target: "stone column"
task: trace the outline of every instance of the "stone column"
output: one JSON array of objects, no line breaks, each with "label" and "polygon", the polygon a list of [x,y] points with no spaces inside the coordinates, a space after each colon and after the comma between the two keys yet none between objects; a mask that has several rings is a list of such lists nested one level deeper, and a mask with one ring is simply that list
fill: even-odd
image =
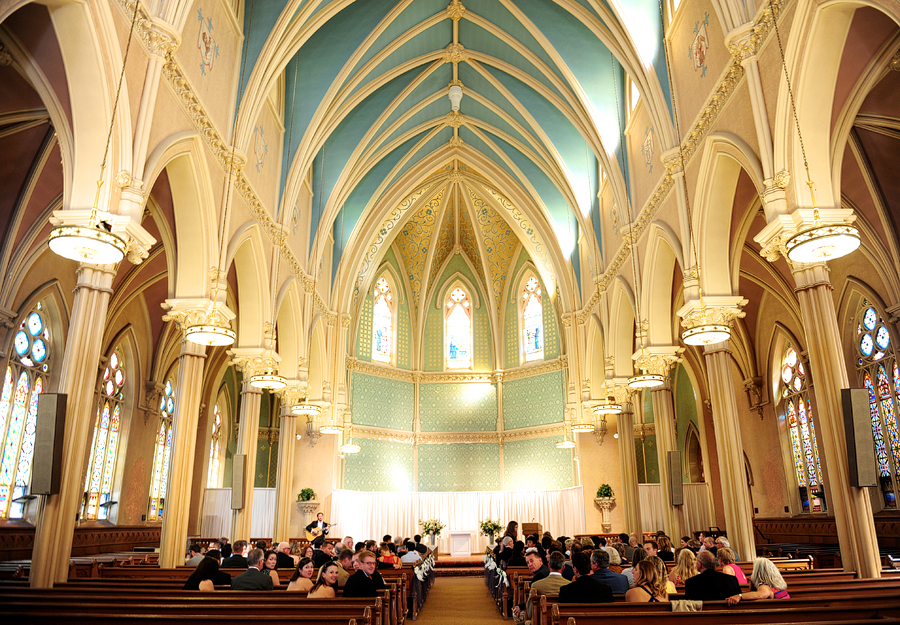
[{"label": "stone column", "polygon": [[846,571],[857,571],[860,578],[877,578],[881,576],[881,565],[870,500],[866,489],[850,486],[846,440],[843,423],[840,389],[850,387],[836,315],[829,270],[823,262],[811,265],[794,266],[793,271],[804,328],[812,375],[815,382],[813,390],[817,412],[819,443],[824,451],[825,478],[831,491],[830,507],[834,512],[843,565]]},{"label": "stone column", "polygon": [[184,563],[188,530],[193,474],[206,353],[206,347],[186,340],[182,340],[177,382],[178,401],[173,419],[173,440],[169,471],[169,481],[161,535],[159,566],[163,568],[173,568]]},{"label": "stone column", "polygon": [[292,513],[296,499],[293,484],[293,470],[296,447],[297,421],[297,416],[291,412],[291,407],[300,401],[302,394],[300,385],[288,386],[281,394],[281,410],[279,440],[278,459],[276,479],[276,493],[273,542],[287,541],[290,536],[290,527]]},{"label": "stone column", "polygon": [[629,392],[627,401],[623,405],[623,413],[617,415],[618,442],[622,484],[622,491],[619,500],[624,505],[625,528],[626,532],[640,534],[642,530],[640,505],[634,436],[634,407],[632,401],[634,394]]},{"label": "stone column", "polygon": [[113,279],[116,270],[111,266],[80,265],[77,270],[77,283],[59,378],[59,392],[67,394],[67,407],[62,459],[62,472],[59,495],[41,496],[37,517],[31,570],[29,578],[31,587],[47,588],[67,580],[76,519],[83,496],[86,455],[94,421],[94,401],[101,347]]},{"label": "stone column", "polygon": [[259,432],[259,421],[262,391],[250,385],[249,380],[250,375],[245,367],[244,374],[245,378],[242,384],[241,393],[240,422],[236,454],[246,454],[246,472],[244,484],[244,505],[242,509],[233,511],[231,534],[231,540],[250,540],[253,499]]},{"label": "stone column", "polygon": [[728,341],[704,347],[704,357],[706,362],[713,418],[716,434],[716,444],[727,533],[729,540],[741,559],[747,562],[756,555],[752,511],[744,465],[743,449],[729,345]]}]

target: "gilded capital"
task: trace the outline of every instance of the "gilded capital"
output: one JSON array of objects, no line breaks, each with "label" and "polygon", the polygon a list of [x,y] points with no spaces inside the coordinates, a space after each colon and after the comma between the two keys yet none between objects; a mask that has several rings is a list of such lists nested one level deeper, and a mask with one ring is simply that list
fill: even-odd
[{"label": "gilded capital", "polygon": [[465,13],[466,9],[459,0],[453,0],[447,8],[447,14],[452,20],[457,21],[461,19]]}]

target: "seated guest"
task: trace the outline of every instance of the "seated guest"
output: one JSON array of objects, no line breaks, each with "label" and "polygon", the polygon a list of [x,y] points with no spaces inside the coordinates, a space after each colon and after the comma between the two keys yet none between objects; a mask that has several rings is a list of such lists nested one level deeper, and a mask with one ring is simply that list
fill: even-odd
[{"label": "seated guest", "polygon": [[657,538],[658,546],[658,552],[656,555],[665,562],[674,562],[675,556],[673,547],[669,538],[663,535]]},{"label": "seated guest", "polygon": [[358,556],[360,568],[357,572],[350,576],[345,585],[343,595],[345,597],[373,597],[377,596],[377,591],[385,588],[386,586],[382,577],[376,570],[376,557],[374,553],[364,550]]},{"label": "seated guest", "polygon": [[615,542],[612,546],[618,553],[620,557],[620,566],[625,566],[629,565],[629,561],[625,554],[625,545],[619,542]]},{"label": "seated guest", "polygon": [[[727,548],[731,549],[734,554],[735,561],[739,561],[739,557],[731,545],[729,540],[724,536],[720,536],[716,539],[715,544],[717,550],[723,548]],[[718,556],[718,550],[717,553]]]},{"label": "seated guest", "polygon": [[338,564],[334,562],[324,564],[319,571],[318,579],[307,595],[308,598],[334,598],[337,586],[338,572]]},{"label": "seated guest", "polygon": [[525,555],[525,543],[521,541],[515,541],[512,548],[510,557],[507,563],[507,567],[517,567],[526,566]]},{"label": "seated guest", "polygon": [[208,543],[207,551],[211,550],[215,550],[221,553],[222,551],[223,544],[220,540],[215,540]]},{"label": "seated guest", "polygon": [[417,548],[418,546],[421,542],[421,535],[416,534],[413,538],[413,542],[416,544]]},{"label": "seated guest", "polygon": [[266,541],[264,540],[258,540],[255,545],[257,549],[263,550],[264,552],[268,550],[268,546]]},{"label": "seated guest", "polygon": [[633,551],[631,566],[622,570],[622,574],[626,577],[630,588],[634,586],[634,572],[638,563],[647,557],[647,553],[642,547],[638,546]]},{"label": "seated guest", "polygon": [[280,580],[276,570],[278,567],[277,553],[272,550],[265,552],[263,573],[271,577],[274,587],[280,587]]},{"label": "seated guest", "polygon": [[201,552],[201,548],[196,544],[191,544],[189,548],[189,556],[185,563],[186,566],[194,567],[198,565],[203,560],[204,556]]},{"label": "seated guest", "polygon": [[347,580],[355,571],[353,564],[354,553],[349,549],[344,549],[339,553],[337,562],[338,566],[337,575],[337,587],[342,588],[345,584]]},{"label": "seated guest", "polygon": [[687,548],[689,543],[692,539],[688,536],[682,536],[680,540],[680,546],[682,549]]},{"label": "seated guest", "polygon": [[498,544],[494,551],[495,557],[495,561],[505,570],[508,566],[508,561],[512,554],[512,548],[514,544],[514,540],[510,536],[505,536],[499,540]]},{"label": "seated guest", "polygon": [[428,551],[428,547],[424,544],[420,543],[416,545],[416,551],[424,558],[425,555]]},{"label": "seated guest", "polygon": [[262,572],[264,552],[259,549],[252,549],[247,556],[248,566],[248,570],[235,577],[232,582],[232,590],[273,590],[273,581],[270,576]]},{"label": "seated guest", "polygon": [[353,548],[354,553],[357,553],[365,549],[365,542],[359,541],[361,542],[356,542]]},{"label": "seated guest", "polygon": [[517,521],[510,521],[504,533],[504,537],[511,537],[515,543],[518,538],[518,525]]},{"label": "seated guest", "polygon": [[375,553],[377,548],[377,544],[375,540],[369,540],[365,541],[365,550]]},{"label": "seated guest", "polygon": [[399,557],[391,552],[391,543],[383,542],[379,548],[379,556],[377,559],[377,568],[400,568],[402,565]]},{"label": "seated guest", "polygon": [[288,554],[291,558],[293,563],[290,568],[295,568],[302,556],[302,549],[299,541],[293,541],[290,545],[289,549]]},{"label": "seated guest", "polygon": [[699,574],[685,581],[685,599],[706,601],[717,600],[723,600],[741,593],[737,577],[716,571],[716,558],[709,550],[700,552],[697,556],[697,568]]},{"label": "seated guest", "polygon": [[617,565],[617,566],[621,564],[621,557],[619,553],[610,545],[605,537],[599,537],[600,548],[606,551],[609,556],[609,560],[611,565]]},{"label": "seated guest", "polygon": [[[561,573],[564,579],[571,582],[574,578],[574,570],[571,564],[563,563]],[[563,545],[558,541],[553,541],[549,551],[548,556],[553,553],[559,553],[565,558],[565,554],[563,550]],[[549,559],[548,564],[549,566]]]},{"label": "seated guest", "polygon": [[629,590],[627,578],[622,574],[609,570],[609,554],[600,548],[591,552],[591,561],[592,577],[597,581],[608,585],[611,589],[614,595],[623,595]]},{"label": "seated guest", "polygon": [[313,562],[316,568],[321,567],[322,565],[335,559],[336,555],[334,551],[334,544],[331,542],[325,542],[320,549],[314,551]]},{"label": "seated guest", "polygon": [[538,537],[535,533],[526,537],[525,545],[526,543],[526,549],[532,548],[537,546],[539,541],[538,542]]},{"label": "seated guest", "polygon": [[625,602],[668,602],[668,592],[666,588],[667,581],[664,577],[660,578],[659,571],[652,561],[646,559],[637,564],[635,576],[635,587],[631,589],[625,594]]},{"label": "seated guest", "polygon": [[705,532],[701,531],[699,534],[698,538],[701,545],[700,550],[701,551],[705,551],[706,549],[706,539],[710,536]]},{"label": "seated guest", "polygon": [[[550,572],[549,568],[544,564],[537,547],[532,547],[527,549],[525,559],[527,567],[532,574],[532,585],[536,582],[548,576]],[[514,616],[525,613],[527,606],[526,601],[522,601],[518,605],[513,607],[512,611]]]},{"label": "seated guest", "polygon": [[553,541],[552,537],[545,533],[543,537],[542,537],[540,541],[540,545],[543,549],[545,553],[548,552]]},{"label": "seated guest", "polygon": [[696,558],[693,552],[689,549],[682,549],[677,556],[675,566],[669,575],[669,580],[676,586],[683,586],[685,581],[697,575],[696,562]]},{"label": "seated guest", "polygon": [[623,545],[624,551],[624,558],[630,562],[632,557],[635,546],[630,543],[630,539],[628,534],[623,532],[619,534],[619,543]]},{"label": "seated guest", "polygon": [[353,550],[354,548],[354,544],[355,544],[352,537],[350,536],[345,536],[342,542],[343,548],[350,549],[348,550]]},{"label": "seated guest", "polygon": [[248,561],[247,556],[249,545],[246,540],[238,540],[233,545],[233,552],[231,556],[224,559],[221,564],[221,568],[248,568]]},{"label": "seated guest", "polygon": [[[215,577],[220,573],[219,568],[219,561],[215,558],[204,558],[197,564],[195,569],[187,579],[182,589],[187,590],[214,591],[214,587],[216,582]],[[230,585],[230,576],[228,582]]]},{"label": "seated guest", "polygon": [[560,588],[558,600],[559,603],[606,603],[614,601],[612,590],[607,584],[599,582],[591,576],[591,564],[590,557],[586,552],[578,551],[572,555],[576,576],[574,581]]},{"label": "seated guest", "polygon": [[734,605],[743,600],[774,599],[789,599],[786,582],[775,564],[766,558],[755,558],[753,568],[750,578],[751,592],[729,596],[727,600],[729,605]]},{"label": "seated guest", "polygon": [[420,556],[416,550],[414,542],[410,540],[406,542],[406,554],[401,557],[400,561],[405,564],[415,564],[422,560],[421,556]]},{"label": "seated guest", "polygon": [[[552,551],[548,557],[548,563],[549,573],[546,577],[531,584],[531,588],[539,595],[558,595],[561,588],[571,583],[562,576],[562,571],[564,560],[564,554],[560,551]],[[526,602],[526,623],[530,622],[533,612],[533,602],[530,595]],[[514,617],[516,611],[514,608]]]},{"label": "seated guest", "polygon": [[219,569],[212,577],[213,584],[217,586],[230,586],[232,580],[231,575],[221,570],[221,555],[219,551],[215,550],[208,550],[205,557],[214,559],[220,565]]},{"label": "seated guest", "polygon": [[225,559],[232,555],[232,546],[226,537],[222,537],[218,542],[222,545],[220,551],[222,558]]},{"label": "seated guest", "polygon": [[290,580],[287,591],[293,592],[295,591],[300,592],[309,591],[313,585],[312,578],[315,568],[313,562],[308,558],[302,558],[299,563]]},{"label": "seated guest", "polygon": [[387,534],[383,536],[382,541],[384,543],[389,543],[393,540],[392,539],[391,535]]},{"label": "seated guest", "polygon": [[672,594],[676,592],[676,588],[672,582],[668,580],[668,572],[667,565],[657,556],[648,556],[645,560],[652,562],[656,568],[661,579],[666,581],[665,582],[668,594]]},{"label": "seated guest", "polygon": [[717,548],[714,541],[712,537],[706,537],[703,543],[704,548],[703,551],[709,551],[715,556],[717,552]]},{"label": "seated guest", "polygon": [[702,549],[701,542],[696,539],[690,539],[687,546],[696,556]]},{"label": "seated guest", "polygon": [[294,569],[297,563],[291,556],[290,553],[290,544],[286,542],[279,542],[275,550],[277,561],[277,568],[285,568]]},{"label": "seated guest", "polygon": [[729,548],[722,547],[717,549],[717,557],[722,567],[722,572],[727,574],[734,575],[738,580],[739,584],[746,585],[748,581],[741,568],[736,564],[734,552]]},{"label": "seated guest", "polygon": [[644,542],[643,547],[646,552],[648,556],[658,556],[658,545],[657,541],[653,540],[648,540]]}]

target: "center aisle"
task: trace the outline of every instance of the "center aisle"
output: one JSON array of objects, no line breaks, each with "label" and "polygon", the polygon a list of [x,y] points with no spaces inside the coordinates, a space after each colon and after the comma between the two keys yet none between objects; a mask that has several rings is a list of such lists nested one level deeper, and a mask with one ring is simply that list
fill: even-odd
[{"label": "center aisle", "polygon": [[[416,625],[455,625],[459,623],[475,623],[504,622],[485,585],[483,576],[477,577],[439,577],[430,591],[422,611],[416,621]],[[507,625],[513,622],[509,620]]]}]

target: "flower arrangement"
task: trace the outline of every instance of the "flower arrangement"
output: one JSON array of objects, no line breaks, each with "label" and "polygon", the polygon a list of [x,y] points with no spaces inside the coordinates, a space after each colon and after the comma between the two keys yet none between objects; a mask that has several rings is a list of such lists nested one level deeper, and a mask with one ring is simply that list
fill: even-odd
[{"label": "flower arrangement", "polygon": [[503,530],[503,527],[499,520],[494,522],[491,518],[487,518],[480,522],[479,525],[482,535],[487,536],[493,536]]},{"label": "flower arrangement", "polygon": [[310,501],[315,499],[316,495],[315,491],[311,488],[308,487],[301,490],[297,497],[297,501],[300,502]]},{"label": "flower arrangement", "polygon": [[436,536],[440,536],[441,532],[446,526],[440,519],[430,519],[426,520],[420,520],[419,524],[425,534],[433,534]]},{"label": "flower arrangement", "polygon": [[609,484],[602,484],[597,491],[597,498],[610,498],[614,496],[613,490]]}]

